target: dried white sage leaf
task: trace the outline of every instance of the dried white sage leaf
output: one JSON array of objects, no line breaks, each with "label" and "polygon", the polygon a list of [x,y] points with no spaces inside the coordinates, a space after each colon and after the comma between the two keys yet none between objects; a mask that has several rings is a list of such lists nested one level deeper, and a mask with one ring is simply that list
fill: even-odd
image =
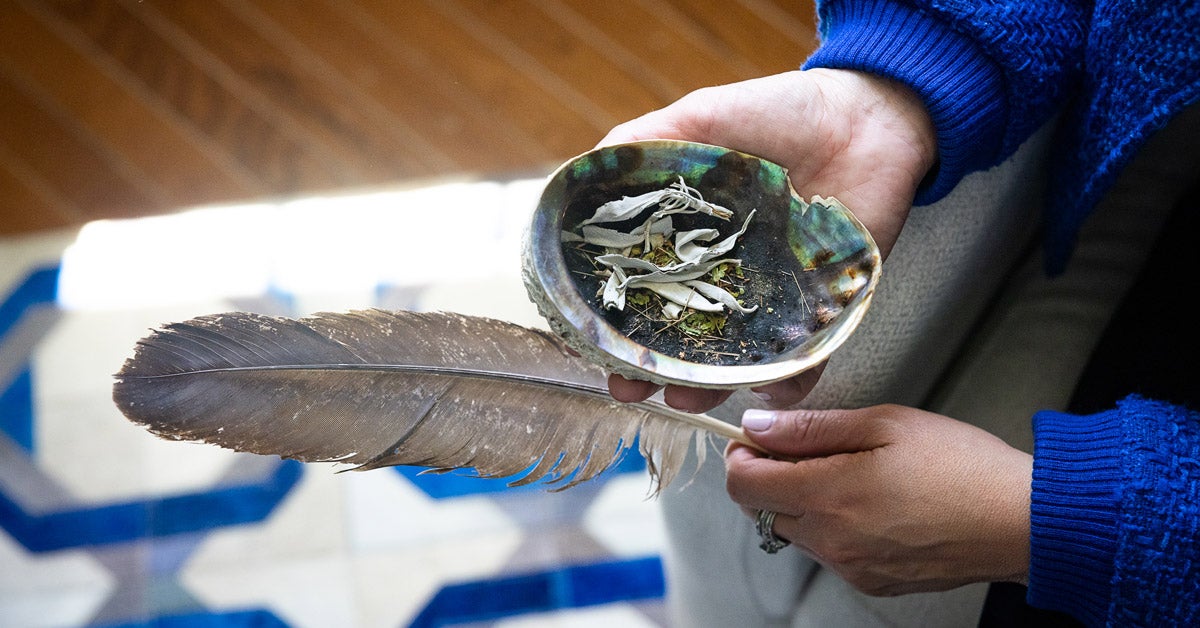
[{"label": "dried white sage leaf", "polygon": [[680,283],[646,283],[643,287],[656,293],[670,301],[694,310],[706,312],[723,312],[723,305],[709,301],[695,290]]},{"label": "dried white sage leaf", "polygon": [[666,217],[661,219],[647,222],[628,233],[594,225],[587,225],[582,227],[582,242],[611,249],[625,249],[640,244],[648,244],[646,235],[667,235],[674,231],[671,217]]},{"label": "dried white sage leaf", "polygon": [[[755,210],[751,210],[739,231],[729,236],[717,244],[707,247],[694,243],[698,238],[694,237],[681,242],[680,234],[676,234],[676,241],[675,245],[676,255],[685,262],[703,262],[713,259],[730,251],[735,245],[737,241],[745,232],[748,228],[749,223],[755,214]],[[700,241],[706,241],[716,235]]]},{"label": "dried white sage leaf", "polygon": [[699,293],[707,298],[712,299],[722,304],[732,310],[736,310],[744,314],[753,312],[757,310],[757,306],[750,307],[746,307],[739,303],[735,296],[730,293],[726,290],[713,284],[701,281],[690,280],[683,282],[685,286],[695,289]]},{"label": "dried white sage leaf", "polygon": [[703,213],[727,220],[734,214],[731,210],[705,201],[699,191],[687,185],[681,176],[677,182],[664,189],[607,202],[599,207],[592,217],[579,224],[584,225],[599,223],[617,222],[633,218],[654,205],[661,207],[651,215],[655,219],[675,213]]},{"label": "dried white sage leaf", "polygon": [[621,268],[615,266],[606,281],[603,288],[602,304],[605,309],[612,309],[623,310],[626,302],[626,291],[624,285],[627,279],[626,275]]},{"label": "dried white sage leaf", "polygon": [[670,301],[666,301],[662,308],[663,319],[672,320],[678,319],[682,313],[684,309],[681,305]]},{"label": "dried white sage leaf", "polygon": [[677,255],[683,260],[688,261],[692,257],[698,258],[698,255],[689,254],[692,250],[699,249],[707,250],[710,246],[694,243],[707,243],[721,234],[717,229],[694,229],[694,230],[675,232],[675,250]]},{"label": "dried white sage leaf", "polygon": [[667,196],[667,190],[658,190],[631,197],[626,196],[621,199],[607,202],[599,207],[592,217],[582,222],[581,225],[586,225],[598,223],[618,222],[635,217],[647,209],[662,202]]},{"label": "dried white sage leaf", "polygon": [[[719,258],[732,250],[738,240],[746,231],[755,211],[749,213],[739,230],[715,244],[708,244],[720,236],[719,230],[710,227],[675,233],[671,215],[679,213],[703,213],[728,221],[734,212],[704,200],[701,194],[680,178],[664,189],[605,203],[598,208],[592,217],[580,224],[582,235],[564,231],[561,238],[565,242],[581,242],[604,249],[606,253],[594,256],[595,262],[608,268],[608,275],[598,294],[605,308],[623,310],[628,289],[643,288],[661,295],[666,301],[662,311],[664,318],[675,319],[684,315],[687,309],[708,312],[723,312],[726,308],[744,313],[754,312],[758,307],[743,307],[730,292],[701,278],[721,264],[740,265],[740,260]],[[630,254],[633,247],[641,244],[645,253],[661,246],[673,233],[676,261],[663,265]],[[655,208],[641,224],[627,233],[596,224],[631,220],[651,208]]]},{"label": "dried white sage leaf", "polygon": [[722,263],[732,263],[740,266],[740,260],[721,259],[717,260],[710,260],[702,263],[676,264],[665,267],[659,267],[647,260],[613,254],[595,257],[596,261],[611,267],[626,270],[640,270],[649,271],[642,274],[629,274],[628,278],[623,285],[628,288],[650,283],[678,282],[700,278]]}]

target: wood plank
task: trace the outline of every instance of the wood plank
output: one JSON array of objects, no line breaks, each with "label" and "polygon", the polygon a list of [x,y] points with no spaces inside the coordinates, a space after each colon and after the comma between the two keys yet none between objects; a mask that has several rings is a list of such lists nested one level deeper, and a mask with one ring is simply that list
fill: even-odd
[{"label": "wood plank", "polygon": [[91,145],[105,148],[107,157],[129,178],[142,180],[137,184],[144,190],[156,189],[167,195],[164,205],[183,205],[194,199],[211,195],[211,190],[225,190],[244,196],[263,193],[254,179],[235,165],[221,160],[200,138],[180,128],[170,113],[141,98],[132,86],[109,73],[103,65],[107,57],[97,50],[80,51],[87,46],[79,34],[60,24],[52,31],[43,20],[47,16],[30,14],[24,4],[0,3],[0,56],[15,71],[27,76],[33,85],[66,116],[76,121],[80,132],[88,136]]},{"label": "wood plank", "polygon": [[734,58],[747,60],[755,69],[755,73],[760,76],[796,69],[807,53],[801,46],[798,38],[800,34],[794,33],[778,24],[767,21],[743,4],[726,0],[658,0],[656,5],[664,14],[673,15],[672,20],[682,25],[686,23],[699,32],[699,36],[724,50],[724,54]]},{"label": "wood plank", "polygon": [[495,172],[511,169],[514,159],[523,162],[549,160],[549,153],[532,139],[495,124],[490,108],[461,90],[450,88],[443,74],[427,62],[422,62],[410,48],[406,42],[387,33],[373,38],[363,31],[364,22],[355,20],[346,3],[311,0],[280,2],[267,0],[241,4],[243,12],[255,11],[305,45],[328,66],[327,73],[334,74],[347,83],[347,90],[359,93],[361,98],[405,123],[454,161],[458,171]]},{"label": "wood plank", "polygon": [[799,44],[802,54],[806,57],[814,51],[819,44],[815,3],[814,0],[787,1],[783,0],[737,0],[750,10],[785,33],[791,35],[792,40]]},{"label": "wood plank", "polygon": [[538,86],[562,107],[578,113],[598,128],[605,130],[620,122],[621,118],[591,99],[589,95],[547,68],[546,59],[540,59],[529,54],[514,43],[514,39],[482,22],[466,8],[465,4],[456,0],[425,0],[426,5],[446,17],[465,33],[483,45],[510,67],[510,74],[522,75]]},{"label": "wood plank", "polygon": [[523,73],[513,72],[507,60],[444,15],[424,3],[400,3],[389,0],[359,0],[354,4],[379,24],[381,29],[422,49],[436,66],[442,68],[446,81],[459,83],[491,108],[497,125],[515,127],[535,138],[558,159],[569,157],[591,147],[609,127],[609,120],[596,120],[563,102],[543,85]]},{"label": "wood plank", "polygon": [[527,69],[532,72],[547,73],[570,85],[575,97],[585,99],[593,105],[604,109],[610,122],[617,123],[663,105],[668,101],[621,66],[611,61],[602,46],[593,47],[586,41],[575,38],[567,28],[541,11],[534,3],[524,0],[494,0],[489,2],[472,2],[456,3],[467,13],[462,16],[483,24],[538,64]]},{"label": "wood plank", "polygon": [[19,151],[10,150],[7,145],[0,144],[0,236],[14,235],[34,231],[39,231],[81,224],[87,220],[78,209],[59,197],[53,188],[24,163]]},{"label": "wood plank", "polygon": [[583,20],[599,29],[604,35],[635,56],[644,66],[652,68],[676,82],[681,89],[676,98],[690,91],[707,86],[734,82],[756,76],[755,70],[746,63],[731,59],[694,29],[684,28],[670,20],[652,4],[629,0],[618,3],[601,3],[590,0],[537,0],[547,13],[558,15],[565,20]]},{"label": "wood plank", "polygon": [[795,34],[793,38],[798,43],[805,58],[813,52],[819,43],[815,4],[813,0],[737,0],[765,20],[773,23],[786,32]]},{"label": "wood plank", "polygon": [[462,169],[461,165],[446,153],[443,148],[426,136],[424,130],[416,128],[404,117],[389,110],[358,88],[355,83],[339,73],[334,65],[313,50],[312,41],[306,40],[283,28],[251,2],[244,0],[216,0],[240,20],[298,64],[312,73],[309,78],[329,87],[346,107],[378,127],[385,141],[395,142],[420,156],[421,161],[436,169]]},{"label": "wood plank", "polygon": [[0,130],[0,229],[36,229],[41,214],[48,225],[103,216],[158,213],[195,204],[271,198],[452,175],[519,176],[543,172],[591,146],[614,125],[667,104],[700,87],[738,81],[797,67],[817,44],[812,0],[327,0],[15,0],[0,4],[0,107],[8,126]]},{"label": "wood plank", "polygon": [[98,49],[102,51],[178,118],[180,124],[190,126],[194,133],[210,139],[222,152],[273,193],[289,193],[308,187],[334,187],[355,182],[330,165],[332,154],[296,133],[293,127],[247,106],[243,100],[117,3],[56,0],[47,4],[56,16],[79,31]]},{"label": "wood plank", "polygon": [[396,128],[370,116],[347,100],[343,91],[331,85],[319,71],[278,46],[222,4],[205,0],[164,0],[130,3],[131,11],[183,52],[220,74],[219,80],[239,92],[247,102],[271,110],[328,148],[336,157],[335,163],[364,183],[391,181],[401,178],[430,176],[445,170],[446,158],[412,146],[414,141]]},{"label": "wood plank", "polygon": [[67,116],[54,116],[44,94],[31,93],[26,78],[17,76],[6,60],[0,60],[0,74],[8,84],[0,93],[0,109],[5,115],[5,123],[0,126],[0,143],[12,156],[10,170],[28,174],[24,179],[36,178],[38,189],[46,190],[58,206],[74,208],[66,213],[75,214],[83,207],[89,208],[86,218],[138,215],[164,204],[154,191],[148,192],[122,172],[113,168],[111,160],[93,145],[83,140],[73,121]]},{"label": "wood plank", "polygon": [[663,72],[661,68],[648,62],[590,20],[573,9],[555,0],[522,0],[528,5],[535,8],[548,18],[553,20],[580,45],[589,47],[594,54],[603,57],[632,76],[636,77],[645,88],[657,96],[659,104],[672,102],[686,92],[677,81]]}]

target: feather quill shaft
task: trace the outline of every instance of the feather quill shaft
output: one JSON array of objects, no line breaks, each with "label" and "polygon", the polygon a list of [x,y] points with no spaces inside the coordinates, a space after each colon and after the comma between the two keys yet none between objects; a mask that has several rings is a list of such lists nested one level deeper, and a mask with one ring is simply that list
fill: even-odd
[{"label": "feather quill shaft", "polygon": [[660,490],[678,474],[690,442],[712,434],[750,444],[739,429],[710,417],[680,412],[656,402],[621,404],[608,397],[604,371],[569,353],[560,339],[551,334],[499,321],[456,314],[369,310],[290,319],[237,312],[207,316],[167,325],[141,340],[116,377],[113,400],[128,418],[164,438],[209,442],[231,449],[315,462],[342,462],[364,469],[395,465],[419,465],[435,470],[471,468],[484,477],[522,476],[514,484],[543,480],[562,489],[591,478],[615,464],[636,438]]}]

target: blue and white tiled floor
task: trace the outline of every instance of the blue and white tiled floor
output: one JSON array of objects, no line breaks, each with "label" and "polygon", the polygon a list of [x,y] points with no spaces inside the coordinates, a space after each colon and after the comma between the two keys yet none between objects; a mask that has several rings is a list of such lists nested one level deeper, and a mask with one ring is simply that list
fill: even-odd
[{"label": "blue and white tiled floor", "polygon": [[158,439],[124,420],[110,401],[112,376],[148,328],[200,314],[236,309],[288,315],[371,306],[399,309],[459,311],[542,326],[519,281],[517,244],[540,185],[537,180],[504,183],[452,184],[355,196],[190,212],[163,218],[92,224],[79,231],[0,241],[0,626],[347,626],[662,626],[662,526],[641,458],[631,453],[616,473],[558,494],[534,488],[509,489],[501,481],[425,475],[401,468],[358,473]]}]

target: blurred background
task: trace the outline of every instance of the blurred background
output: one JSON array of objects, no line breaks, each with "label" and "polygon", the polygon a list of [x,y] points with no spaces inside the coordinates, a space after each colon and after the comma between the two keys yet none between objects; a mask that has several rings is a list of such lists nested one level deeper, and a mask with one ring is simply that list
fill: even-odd
[{"label": "blurred background", "polygon": [[664,537],[643,463],[634,452],[608,477],[559,494],[459,476],[419,476],[408,468],[356,473],[156,439],[121,418],[110,400],[112,377],[139,338],[162,323],[232,309],[290,316],[363,307],[457,311],[542,326],[519,281],[519,240],[544,178],[556,165],[592,147],[612,126],[669,103],[693,89],[795,69],[816,45],[812,2],[777,0],[254,0],[7,0],[0,3],[0,494],[0,626],[666,626],[660,554]]}]

